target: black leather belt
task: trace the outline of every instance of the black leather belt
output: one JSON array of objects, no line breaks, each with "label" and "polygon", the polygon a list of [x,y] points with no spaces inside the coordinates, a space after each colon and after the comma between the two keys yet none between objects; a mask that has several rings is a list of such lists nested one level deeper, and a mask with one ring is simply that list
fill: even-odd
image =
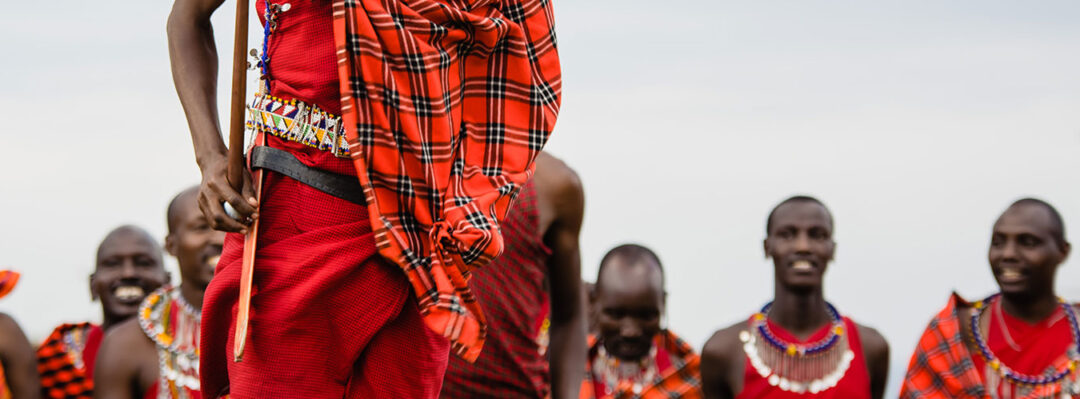
[{"label": "black leather belt", "polygon": [[273,171],[284,175],[333,196],[356,204],[365,205],[366,201],[362,186],[357,177],[339,174],[321,170],[305,165],[289,152],[265,146],[257,146],[251,151],[251,167],[255,169],[259,168]]}]

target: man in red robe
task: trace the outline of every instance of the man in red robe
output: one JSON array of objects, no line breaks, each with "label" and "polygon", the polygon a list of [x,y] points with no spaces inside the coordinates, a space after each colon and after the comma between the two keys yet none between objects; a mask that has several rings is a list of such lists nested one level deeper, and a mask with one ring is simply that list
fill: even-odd
[{"label": "man in red robe", "polygon": [[834,225],[832,215],[822,202],[812,197],[796,196],[783,201],[773,209],[767,220],[764,244],[765,255],[773,260],[775,277],[775,299],[746,321],[716,332],[706,343],[702,352],[702,374],[706,396],[712,398],[765,399],[796,398],[883,399],[888,371],[888,344],[878,332],[844,317],[825,301],[822,284],[827,265],[833,260],[835,245],[832,237]]},{"label": "man in red robe", "polygon": [[999,293],[971,304],[954,293],[945,308],[930,322],[912,357],[900,394],[903,399],[1020,398],[1029,399],[1080,398],[1080,356],[1077,352],[1080,336],[1077,326],[1077,308],[1055,296],[1055,276],[1060,265],[1069,254],[1071,246],[1065,237],[1064,223],[1057,210],[1044,201],[1028,198],[1014,202],[994,223],[988,255],[991,270],[999,287]]},{"label": "man in red robe", "polygon": [[89,323],[64,324],[56,328],[37,351],[39,372],[41,377],[42,395],[47,398],[89,398],[93,396],[93,378],[97,354],[105,332],[136,315],[143,298],[169,281],[169,276],[164,268],[161,247],[153,237],[143,229],[133,226],[122,226],[110,232],[98,247],[95,271],[90,277],[90,289],[93,300],[101,300],[103,321],[100,326]]},{"label": "man in red robe", "polygon": [[197,204],[198,186],[179,193],[169,204],[167,214],[168,234],[165,241],[165,249],[178,260],[181,284],[177,287],[167,285],[152,293],[142,304],[141,311],[136,317],[119,324],[110,332],[101,345],[94,377],[96,398],[165,398],[188,399],[201,397],[198,376],[198,364],[199,322],[204,291],[212,278],[214,269],[220,257],[224,233],[210,229]]},{"label": "man in red robe", "polygon": [[[580,385],[580,368],[584,361],[586,339],[578,240],[584,209],[584,196],[580,181],[574,171],[552,156],[542,153],[538,158],[535,176],[519,193],[502,227],[506,246],[505,252],[490,265],[476,271],[470,283],[490,322],[485,349],[474,364],[457,357],[451,358],[440,398],[546,398],[577,398]],[[544,336],[550,337],[547,356],[544,352]]]},{"label": "man in red robe", "polygon": [[594,290],[598,333],[590,338],[586,364],[586,371],[579,397],[583,399],[603,399],[626,398],[661,399],[672,398],[694,399],[702,397],[699,369],[700,359],[691,347],[663,325],[666,295],[663,270],[659,259],[654,252],[640,245],[629,244],[615,247],[602,258]]},{"label": "man in red robe", "polygon": [[[450,351],[472,361],[481,353],[486,333],[486,320],[467,284],[470,270],[490,262],[503,248],[499,227],[515,192],[530,178],[534,161],[553,129],[560,102],[561,81],[550,0],[531,0],[450,2],[379,0],[255,1],[264,29],[264,41],[258,63],[263,86],[248,110],[258,146],[250,151],[251,166],[264,170],[263,182],[246,178],[238,191],[226,181],[226,158],[217,115],[217,59],[210,19],[223,0],[176,0],[168,21],[169,45],[176,87],[187,117],[197,160],[203,174],[199,202],[212,227],[235,233],[226,237],[221,261],[204,299],[201,371],[203,392],[209,396],[302,398],[381,397],[435,398],[439,392]],[[235,338],[243,241],[252,220],[258,220],[251,314],[245,342]],[[261,184],[261,200],[255,199],[253,186]],[[226,213],[224,202],[236,210],[235,218]]]},{"label": "man in red robe", "polygon": [[[39,398],[40,388],[34,351],[22,330],[13,318],[6,314],[0,312],[0,399],[6,399]],[[19,273],[8,270],[0,270],[0,298],[4,297],[13,289],[19,278]]]}]

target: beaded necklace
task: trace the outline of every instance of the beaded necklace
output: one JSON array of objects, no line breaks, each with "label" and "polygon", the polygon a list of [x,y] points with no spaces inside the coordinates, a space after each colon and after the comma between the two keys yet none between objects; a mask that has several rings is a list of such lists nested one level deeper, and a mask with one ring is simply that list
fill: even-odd
[{"label": "beaded necklace", "polygon": [[797,393],[818,393],[836,386],[846,373],[855,356],[848,341],[843,320],[832,304],[826,303],[831,325],[826,336],[818,341],[803,344],[786,342],[774,334],[768,326],[767,315],[772,305],[771,301],[750,319],[750,331],[740,331],[740,339],[743,343],[743,348],[751,364],[761,377],[767,379],[768,383],[782,390]]},{"label": "beaded necklace", "polygon": [[1055,391],[1060,384],[1061,396],[1067,398],[1071,395],[1080,395],[1080,373],[1076,372],[1080,365],[1080,327],[1073,307],[1062,299],[1057,298],[1067,317],[1072,335],[1073,341],[1066,354],[1068,362],[1059,369],[1050,368],[1040,376],[1021,373],[1002,363],[987,345],[979,326],[982,312],[990,307],[992,303],[1000,299],[1000,293],[989,296],[984,300],[975,302],[970,325],[973,339],[986,362],[987,387],[992,397],[998,397],[998,387],[1011,394],[1015,390],[1024,396],[1034,394],[1039,398],[1049,398],[1055,395]]},{"label": "beaded necklace", "polygon": [[194,398],[200,388],[199,381],[199,349],[201,312],[189,304],[182,296],[179,289],[169,286],[165,286],[149,295],[140,306],[139,322],[145,334],[154,341],[158,350],[158,357],[160,372],[158,391],[158,398]]},{"label": "beaded necklace", "polygon": [[593,372],[605,385],[605,393],[610,394],[623,384],[628,384],[634,394],[640,394],[644,387],[650,385],[659,373],[656,361],[657,348],[654,344],[648,354],[639,361],[635,362],[628,362],[609,355],[601,342],[597,355],[597,362],[601,367],[593,367]]}]

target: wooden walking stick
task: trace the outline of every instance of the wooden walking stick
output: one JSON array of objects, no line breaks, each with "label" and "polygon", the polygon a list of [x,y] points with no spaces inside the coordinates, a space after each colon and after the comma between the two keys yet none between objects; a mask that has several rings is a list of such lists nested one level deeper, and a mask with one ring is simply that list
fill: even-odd
[{"label": "wooden walking stick", "polygon": [[[242,193],[245,163],[243,153],[245,128],[247,52],[248,20],[249,0],[237,0],[233,56],[233,66],[227,176],[230,183],[235,190]],[[236,322],[234,341],[234,361],[241,361],[247,339],[250,313],[250,305],[256,240],[258,228],[257,218],[249,227],[245,238],[242,258],[239,305]],[[255,186],[256,199],[260,198],[262,182],[261,170],[252,171],[252,179]]]}]

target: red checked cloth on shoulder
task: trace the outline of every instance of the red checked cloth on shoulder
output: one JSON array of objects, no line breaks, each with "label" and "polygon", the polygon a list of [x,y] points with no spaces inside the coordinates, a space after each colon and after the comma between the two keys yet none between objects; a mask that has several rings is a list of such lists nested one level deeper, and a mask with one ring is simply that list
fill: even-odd
[{"label": "red checked cloth on shoulder", "polygon": [[505,216],[515,193],[530,177],[535,159],[553,129],[560,104],[561,80],[550,0],[337,0],[334,5],[334,34],[338,53],[342,116],[352,157],[365,192],[379,253],[404,269],[415,292],[424,321],[431,328],[451,340],[453,352],[471,361],[479,355],[485,336],[485,319],[467,285],[469,269],[487,264],[503,250],[499,221]]},{"label": "red checked cloth on shoulder", "polygon": [[930,323],[921,337],[910,362],[899,397],[905,399],[925,398],[930,399],[979,399],[988,398],[981,376],[972,359],[972,354],[964,340],[960,324],[959,308],[970,306],[954,292],[945,308],[940,311]]}]

